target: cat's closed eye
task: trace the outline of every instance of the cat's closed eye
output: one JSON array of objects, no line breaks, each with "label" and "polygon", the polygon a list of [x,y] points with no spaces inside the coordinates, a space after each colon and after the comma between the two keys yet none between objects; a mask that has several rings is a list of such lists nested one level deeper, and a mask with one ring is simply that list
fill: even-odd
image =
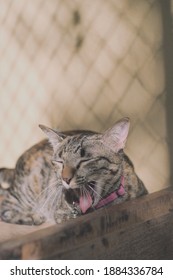
[{"label": "cat's closed eye", "polygon": [[60,164],[63,164],[63,161],[61,160],[52,160],[51,162],[53,166],[56,166]]},{"label": "cat's closed eye", "polygon": [[85,149],[83,148],[81,148],[80,152],[80,156],[83,157],[84,157],[86,153],[85,154]]}]

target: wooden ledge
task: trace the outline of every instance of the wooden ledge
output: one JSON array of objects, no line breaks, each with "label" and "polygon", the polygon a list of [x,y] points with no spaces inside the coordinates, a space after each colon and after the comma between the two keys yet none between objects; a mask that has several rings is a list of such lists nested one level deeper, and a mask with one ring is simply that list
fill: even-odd
[{"label": "wooden ledge", "polygon": [[101,209],[68,222],[61,226],[55,225],[26,235],[17,239],[6,242],[0,245],[0,259],[173,259],[173,192],[171,187],[152,194],[117,205],[110,206],[106,208]]}]

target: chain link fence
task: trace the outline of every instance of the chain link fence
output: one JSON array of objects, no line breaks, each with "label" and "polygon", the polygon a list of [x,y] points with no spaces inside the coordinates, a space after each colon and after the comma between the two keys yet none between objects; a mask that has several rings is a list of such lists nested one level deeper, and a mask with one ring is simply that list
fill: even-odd
[{"label": "chain link fence", "polygon": [[18,156],[26,149],[44,137],[38,127],[39,123],[63,129],[89,129],[101,131],[107,128],[120,118],[126,116],[131,118],[132,124],[126,150],[135,164],[136,170],[151,192],[169,186],[169,158],[168,154],[166,122],[164,69],[162,44],[163,38],[161,8],[158,0],[89,0],[33,0],[0,0],[0,132],[1,136],[0,145],[0,165],[13,167]]}]

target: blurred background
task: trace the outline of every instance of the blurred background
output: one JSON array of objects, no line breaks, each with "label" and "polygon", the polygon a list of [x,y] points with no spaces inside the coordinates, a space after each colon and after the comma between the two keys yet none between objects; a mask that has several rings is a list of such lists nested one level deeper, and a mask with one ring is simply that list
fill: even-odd
[{"label": "blurred background", "polygon": [[0,0],[0,141],[0,166],[13,167],[17,159],[23,151],[43,138],[43,134],[38,127],[40,123],[52,127],[57,127],[62,130],[71,129],[91,129],[97,131],[102,131],[109,127],[119,119],[126,116],[131,117],[131,127],[126,152],[134,163],[137,172],[151,193],[152,192],[169,186],[170,176],[170,167],[167,131],[166,94],[163,46],[163,37],[162,6],[158,0],[71,0]]}]

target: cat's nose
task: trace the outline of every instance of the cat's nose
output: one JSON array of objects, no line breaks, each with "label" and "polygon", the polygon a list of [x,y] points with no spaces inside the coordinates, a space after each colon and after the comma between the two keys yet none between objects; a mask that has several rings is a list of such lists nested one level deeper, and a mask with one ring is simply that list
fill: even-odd
[{"label": "cat's nose", "polygon": [[71,180],[73,177],[75,172],[74,168],[68,166],[64,166],[63,170],[62,171],[62,179],[69,185]]}]

